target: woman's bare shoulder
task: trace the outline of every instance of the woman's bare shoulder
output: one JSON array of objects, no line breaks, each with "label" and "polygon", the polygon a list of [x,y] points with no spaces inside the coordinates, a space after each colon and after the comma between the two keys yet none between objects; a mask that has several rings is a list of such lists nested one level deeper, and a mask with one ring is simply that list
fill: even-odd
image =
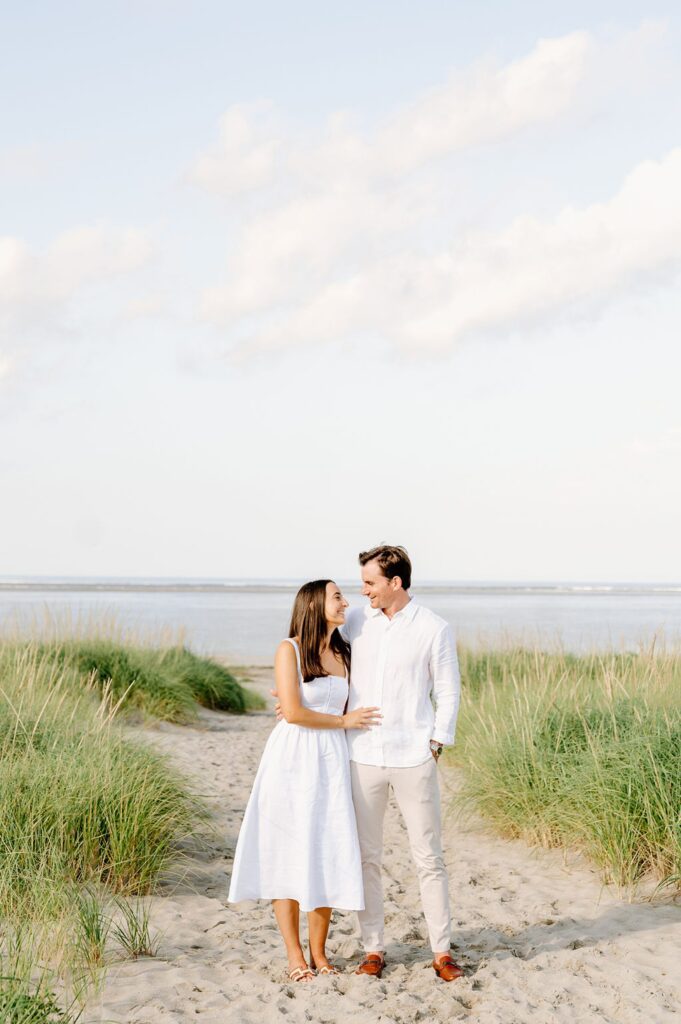
[{"label": "woman's bare shoulder", "polygon": [[275,657],[279,658],[281,657],[295,660],[295,651],[293,645],[290,641],[290,639],[295,640],[297,644],[299,642],[297,638],[294,637],[289,639],[285,639],[280,642],[276,650]]}]

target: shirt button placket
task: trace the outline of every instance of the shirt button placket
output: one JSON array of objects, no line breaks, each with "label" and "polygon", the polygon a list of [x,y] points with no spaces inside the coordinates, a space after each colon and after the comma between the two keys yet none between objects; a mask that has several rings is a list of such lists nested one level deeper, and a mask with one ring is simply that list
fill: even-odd
[{"label": "shirt button placket", "polygon": [[[384,626],[384,630],[379,649],[379,655],[377,665],[377,676],[376,681],[378,698],[376,703],[383,711],[384,701],[384,681],[390,633],[390,624],[389,620]],[[380,749],[381,764],[385,766],[386,762],[386,753],[383,738],[383,733],[380,728],[376,730],[377,738],[377,744]]]}]

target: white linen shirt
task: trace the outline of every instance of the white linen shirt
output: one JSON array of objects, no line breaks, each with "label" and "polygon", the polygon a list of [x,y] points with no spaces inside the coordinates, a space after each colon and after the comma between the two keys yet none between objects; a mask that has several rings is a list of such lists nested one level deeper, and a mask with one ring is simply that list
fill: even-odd
[{"label": "white linen shirt", "polygon": [[406,606],[389,619],[380,608],[353,608],[348,611],[342,633],[351,645],[352,655],[348,710],[369,706],[378,706],[383,716],[380,724],[367,730],[347,730],[346,735],[351,760],[363,764],[392,767],[407,767],[422,764],[431,756],[429,743],[432,738],[443,744],[453,744],[460,697],[460,677],[454,636],[448,622],[411,599]]}]

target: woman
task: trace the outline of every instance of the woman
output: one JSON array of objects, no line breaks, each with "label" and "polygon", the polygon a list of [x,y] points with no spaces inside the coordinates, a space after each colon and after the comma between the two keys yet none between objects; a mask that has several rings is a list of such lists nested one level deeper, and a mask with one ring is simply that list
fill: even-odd
[{"label": "woman", "polygon": [[[269,737],[258,770],[238,840],[228,900],[270,899],[287,950],[290,980],[310,982],[316,969],[321,974],[338,973],[327,959],[325,948],[332,907],[356,911],[364,908],[360,854],[352,799],[345,729],[366,729],[380,720],[379,708],[360,708],[346,714],[350,666],[350,648],[339,632],[348,605],[334,581],[318,580],[305,584],[295,597],[288,639],[281,642],[275,656],[275,680],[283,717]],[[299,911],[307,912],[311,965],[306,962],[299,936]]]}]

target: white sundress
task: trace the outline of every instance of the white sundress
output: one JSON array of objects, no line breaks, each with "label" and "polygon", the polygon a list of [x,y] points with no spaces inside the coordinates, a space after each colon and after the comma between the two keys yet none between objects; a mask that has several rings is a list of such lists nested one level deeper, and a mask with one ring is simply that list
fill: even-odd
[{"label": "white sundress", "polygon": [[[305,727],[281,720],[273,729],[263,752],[238,839],[228,897],[229,902],[258,899],[295,899],[304,913],[322,906],[354,911],[364,909],[361,860],[352,798],[348,752],[344,730]],[[290,638],[296,654],[301,700],[305,708],[326,714],[342,715],[348,699],[348,678],[330,675],[303,682],[297,644]]]}]

